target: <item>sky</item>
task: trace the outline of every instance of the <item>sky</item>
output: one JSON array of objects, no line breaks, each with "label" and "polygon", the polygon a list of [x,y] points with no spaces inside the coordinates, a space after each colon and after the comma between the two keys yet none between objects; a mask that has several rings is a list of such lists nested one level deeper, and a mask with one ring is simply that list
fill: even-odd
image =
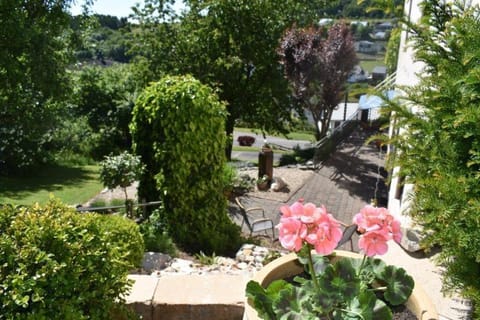
[{"label": "sky", "polygon": [[[138,3],[143,4],[143,0],[96,0],[92,8],[92,12],[95,13],[120,17],[128,17],[132,12],[131,7]],[[81,14],[82,10],[81,5],[85,2],[82,0],[76,0],[72,6],[71,11],[73,15],[77,15]],[[179,11],[183,7],[183,3],[178,0],[175,6]]]}]

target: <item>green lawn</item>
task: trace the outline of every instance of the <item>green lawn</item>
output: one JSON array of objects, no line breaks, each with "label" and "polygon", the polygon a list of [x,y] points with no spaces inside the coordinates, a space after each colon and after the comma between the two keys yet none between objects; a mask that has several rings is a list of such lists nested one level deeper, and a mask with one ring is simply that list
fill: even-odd
[{"label": "green lawn", "polygon": [[55,166],[43,167],[35,171],[34,174],[24,177],[0,177],[0,203],[6,203],[28,205],[36,202],[43,203],[47,202],[51,194],[65,203],[70,205],[83,203],[93,197],[104,188],[99,179],[99,166],[90,165],[88,166],[75,167],[69,166]]},{"label": "green lawn", "polygon": [[369,73],[371,73],[374,67],[379,66],[385,66],[385,58],[384,54],[369,55],[367,54],[357,54],[359,61],[360,66],[366,71]]}]

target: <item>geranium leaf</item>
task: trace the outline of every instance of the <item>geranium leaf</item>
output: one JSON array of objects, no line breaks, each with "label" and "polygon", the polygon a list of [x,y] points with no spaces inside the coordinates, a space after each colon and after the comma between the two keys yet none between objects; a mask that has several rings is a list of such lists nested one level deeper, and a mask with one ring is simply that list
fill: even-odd
[{"label": "geranium leaf", "polygon": [[266,291],[267,295],[273,299],[277,296],[281,290],[289,286],[293,286],[291,284],[284,280],[280,279],[281,280],[276,280],[274,281],[268,286]]},{"label": "geranium leaf", "polygon": [[258,283],[254,281],[248,281],[246,289],[246,293],[247,297],[253,301],[255,310],[257,311],[259,316],[263,319],[270,319],[275,320],[275,314],[273,310],[272,304],[272,300],[267,294],[266,290]]},{"label": "geranium leaf", "polygon": [[347,299],[357,295],[360,289],[360,281],[357,276],[355,269],[352,264],[352,259],[341,259],[336,262],[334,266],[336,274],[336,278],[333,280],[337,291],[344,297]]},{"label": "geranium leaf", "polygon": [[280,291],[278,298],[274,301],[272,306],[275,313],[277,317],[274,319],[302,320],[307,319],[312,319],[312,310],[310,298],[308,291],[298,287],[290,286]]},{"label": "geranium leaf", "polygon": [[[356,296],[352,299],[348,301],[344,309],[342,310],[336,310],[333,314],[335,320],[345,320],[372,319],[373,314],[376,303],[376,297],[374,293],[370,291],[363,291]],[[387,320],[388,318],[384,319]]]},{"label": "geranium leaf", "polygon": [[377,299],[374,307],[372,320],[388,320],[392,319],[392,313],[389,307],[381,300]]},{"label": "geranium leaf", "polygon": [[369,267],[375,275],[377,277],[382,274],[387,266],[385,262],[380,259],[368,259],[368,265]]},{"label": "geranium leaf", "polygon": [[316,274],[322,274],[329,263],[330,259],[326,257],[321,255],[314,255],[312,256],[313,262],[313,266]]},{"label": "geranium leaf", "polygon": [[413,290],[414,285],[414,281],[412,277],[407,274],[403,268],[398,268],[394,266],[388,266],[381,275],[381,279],[386,283],[387,289],[384,296],[387,301],[393,305],[399,305],[405,303],[410,296]]}]

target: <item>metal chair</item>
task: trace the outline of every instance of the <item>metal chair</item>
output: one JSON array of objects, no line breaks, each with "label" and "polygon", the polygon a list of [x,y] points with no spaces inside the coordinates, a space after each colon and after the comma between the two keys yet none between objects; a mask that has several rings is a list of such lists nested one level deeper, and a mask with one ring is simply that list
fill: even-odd
[{"label": "metal chair", "polygon": [[241,229],[245,223],[250,231],[250,237],[254,233],[263,231],[268,237],[268,230],[272,230],[272,239],[276,238],[275,237],[275,226],[273,220],[265,216],[265,212],[263,208],[259,207],[246,208],[241,202],[237,196],[235,200],[241,212],[243,220],[241,225]]}]

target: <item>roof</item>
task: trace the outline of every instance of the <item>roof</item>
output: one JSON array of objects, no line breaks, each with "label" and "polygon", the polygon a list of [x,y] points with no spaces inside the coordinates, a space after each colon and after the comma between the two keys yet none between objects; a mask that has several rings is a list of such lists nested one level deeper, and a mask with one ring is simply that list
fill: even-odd
[{"label": "roof", "polygon": [[375,66],[372,71],[372,75],[373,73],[380,74],[386,74],[387,72],[387,67],[385,66]]}]

